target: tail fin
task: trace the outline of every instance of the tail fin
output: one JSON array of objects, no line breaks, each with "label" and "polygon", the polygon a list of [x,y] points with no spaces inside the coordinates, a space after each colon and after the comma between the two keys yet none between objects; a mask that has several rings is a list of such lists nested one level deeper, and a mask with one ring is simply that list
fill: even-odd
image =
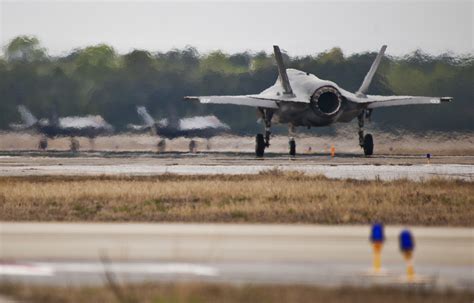
[{"label": "tail fin", "polygon": [[283,58],[280,51],[279,46],[275,45],[273,46],[274,50],[274,53],[278,68],[279,74],[279,78],[285,94],[293,94],[293,92],[286,71],[286,69],[283,62]]},{"label": "tail fin", "polygon": [[150,126],[154,124],[155,122],[155,121],[149,114],[144,106],[137,106],[137,112],[138,114],[142,119],[145,125]]},{"label": "tail fin", "polygon": [[383,45],[380,50],[371,67],[365,77],[362,84],[359,89],[356,93],[357,96],[364,96],[366,93],[370,85],[379,65],[387,47],[387,45]]},{"label": "tail fin", "polygon": [[37,122],[37,120],[31,112],[23,105],[19,105],[18,108],[21,118],[26,126],[29,127],[33,125]]}]

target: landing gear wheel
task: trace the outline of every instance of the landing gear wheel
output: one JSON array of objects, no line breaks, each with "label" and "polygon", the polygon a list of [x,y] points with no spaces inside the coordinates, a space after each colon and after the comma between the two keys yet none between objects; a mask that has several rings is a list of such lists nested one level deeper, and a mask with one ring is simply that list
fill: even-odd
[{"label": "landing gear wheel", "polygon": [[290,139],[289,142],[289,155],[291,156],[295,156],[296,154],[296,143],[294,139]]},{"label": "landing gear wheel", "polygon": [[79,150],[80,146],[79,141],[76,139],[75,138],[71,138],[70,145],[70,151],[73,152],[77,152]]},{"label": "landing gear wheel", "polygon": [[189,143],[189,152],[192,153],[196,153],[197,151],[197,142],[195,140],[191,140]]},{"label": "landing gear wheel", "polygon": [[166,148],[166,141],[165,139],[161,139],[157,144],[157,148],[158,152],[163,153],[161,152],[165,152]]},{"label": "landing gear wheel", "polygon": [[367,156],[373,155],[373,151],[374,147],[373,138],[371,134],[367,134],[364,136],[363,145],[364,154]]},{"label": "landing gear wheel", "polygon": [[257,157],[262,157],[264,156],[265,146],[265,142],[263,134],[257,134],[256,137],[256,141],[255,152]]},{"label": "landing gear wheel", "polygon": [[47,138],[41,138],[39,142],[38,147],[41,150],[46,150],[48,146],[48,143]]}]

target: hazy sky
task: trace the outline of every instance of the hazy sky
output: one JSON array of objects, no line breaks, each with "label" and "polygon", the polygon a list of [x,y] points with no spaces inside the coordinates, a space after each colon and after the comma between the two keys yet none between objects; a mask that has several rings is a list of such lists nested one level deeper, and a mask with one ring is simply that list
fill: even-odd
[{"label": "hazy sky", "polygon": [[212,2],[194,1],[139,1],[8,1],[0,0],[0,40],[3,47],[15,36],[24,34],[37,36],[52,55],[64,54],[75,48],[101,43],[109,44],[122,54],[136,48],[165,51],[175,47],[181,48],[187,45],[194,45],[202,52],[219,49],[229,52],[249,50],[254,51],[265,50],[270,52],[273,44],[278,44],[291,55],[313,54],[339,45],[346,53],[378,50],[382,44],[388,44],[387,54],[401,55],[419,48],[431,54],[437,54],[448,51],[465,54],[473,52],[473,29],[474,1],[447,0],[443,1],[411,1],[407,0],[395,1],[384,0],[374,1],[280,1],[242,2],[221,0]]}]

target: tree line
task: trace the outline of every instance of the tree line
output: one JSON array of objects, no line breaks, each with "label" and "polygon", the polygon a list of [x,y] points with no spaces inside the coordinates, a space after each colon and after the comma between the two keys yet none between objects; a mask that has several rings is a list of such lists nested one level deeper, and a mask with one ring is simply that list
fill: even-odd
[{"label": "tree line", "polygon": [[[74,50],[63,56],[49,56],[36,37],[20,36],[10,41],[4,48],[4,54],[0,59],[0,129],[7,129],[10,123],[19,121],[16,105],[25,104],[37,117],[50,117],[53,111],[61,116],[74,115],[100,114],[120,131],[127,123],[137,123],[136,105],[143,105],[157,118],[213,114],[232,127],[236,133],[250,134],[260,130],[255,109],[235,106],[203,105],[182,100],[185,95],[252,94],[259,92],[276,82],[277,71],[273,55],[265,52],[248,52],[229,54],[219,51],[201,54],[193,46],[162,52],[152,52],[144,50],[134,50],[126,54],[119,54],[109,45],[101,44]],[[412,106],[374,110],[373,122],[376,126],[389,131],[401,128],[414,131],[436,130],[453,131],[474,131],[474,58],[472,54],[457,56],[450,54],[431,56],[419,50],[405,56],[384,58],[369,90],[369,94],[385,94],[451,96],[455,99],[453,103],[436,106]],[[349,91],[357,91],[377,52],[358,53],[346,56],[339,47],[324,52],[298,57],[285,56],[286,65],[315,74],[320,78],[334,81]]]}]

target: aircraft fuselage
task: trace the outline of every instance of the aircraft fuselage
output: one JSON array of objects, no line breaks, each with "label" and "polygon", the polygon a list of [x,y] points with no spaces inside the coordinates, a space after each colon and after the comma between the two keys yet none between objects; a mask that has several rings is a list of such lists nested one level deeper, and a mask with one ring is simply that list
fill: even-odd
[{"label": "aircraft fuselage", "polygon": [[328,116],[322,115],[316,111],[311,103],[305,103],[283,102],[279,103],[279,109],[275,109],[272,121],[273,123],[288,124],[292,124],[293,126],[312,127],[318,127],[327,126],[336,122],[350,122],[362,112],[364,108],[350,103],[343,99],[341,103],[341,107],[339,111],[333,115]]}]

